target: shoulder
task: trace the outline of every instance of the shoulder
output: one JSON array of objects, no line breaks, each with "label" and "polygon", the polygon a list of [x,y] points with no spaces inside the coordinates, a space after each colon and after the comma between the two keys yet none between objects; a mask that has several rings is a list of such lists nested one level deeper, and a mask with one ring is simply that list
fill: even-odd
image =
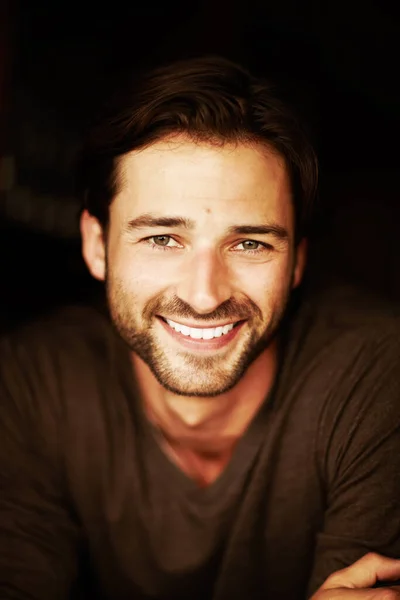
[{"label": "shoulder", "polygon": [[400,319],[398,307],[390,302],[352,286],[340,284],[321,287],[305,294],[287,329],[283,371],[287,377],[284,386],[286,396],[290,394],[293,403],[315,423],[319,438],[326,441],[333,438],[345,440],[355,426],[369,436],[380,427],[383,435],[385,430],[391,430],[395,422],[400,427]]},{"label": "shoulder", "polygon": [[341,285],[317,290],[305,298],[293,323],[293,342],[297,350],[292,357],[292,364],[297,380],[302,382],[314,411],[317,425],[317,447],[319,457],[332,477],[340,464],[347,468],[352,460],[370,452],[381,444],[381,453],[388,461],[392,452],[400,453],[400,338],[400,319],[398,307],[391,302],[349,285]]},{"label": "shoulder", "polygon": [[292,355],[292,359],[303,368],[312,361],[321,368],[325,367],[332,371],[350,370],[354,373],[361,370],[373,360],[376,367],[383,366],[388,362],[400,364],[400,311],[398,306],[390,301],[365,290],[351,285],[337,282],[305,291],[289,327],[288,334],[287,352]]},{"label": "shoulder", "polygon": [[0,388],[2,395],[9,394],[15,399],[25,395],[39,403],[42,396],[50,396],[54,398],[61,393],[64,379],[77,378],[91,371],[104,369],[104,365],[115,344],[115,335],[106,316],[89,306],[72,306],[62,308],[35,321],[27,323],[2,336],[0,340]]},{"label": "shoulder", "polygon": [[72,306],[62,307],[35,320],[25,323],[2,335],[0,339],[0,350],[2,354],[7,353],[16,357],[25,355],[33,360],[41,358],[46,354],[50,355],[55,351],[62,352],[64,349],[68,351],[73,346],[89,346],[101,341],[105,342],[110,335],[111,328],[105,315],[92,307],[76,305]]}]

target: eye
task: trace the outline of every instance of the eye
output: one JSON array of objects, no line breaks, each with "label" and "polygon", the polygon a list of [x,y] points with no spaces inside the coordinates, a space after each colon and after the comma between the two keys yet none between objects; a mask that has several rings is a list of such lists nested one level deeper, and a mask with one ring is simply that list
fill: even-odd
[{"label": "eye", "polygon": [[263,245],[259,242],[254,240],[246,240],[242,242],[237,246],[242,246],[244,250],[258,250]]},{"label": "eye", "polygon": [[165,249],[180,248],[180,244],[172,237],[168,235],[158,235],[156,236],[152,236],[145,239],[145,242],[149,244],[153,248]]},{"label": "eye", "polygon": [[162,246],[168,246],[172,238],[170,236],[164,235],[160,235],[158,236],[153,236],[153,237],[149,239],[152,240],[155,245]]},{"label": "eye", "polygon": [[254,254],[264,252],[273,248],[270,245],[263,242],[258,241],[249,239],[250,240],[245,240],[241,242],[235,246],[235,250],[242,252],[246,252]]}]

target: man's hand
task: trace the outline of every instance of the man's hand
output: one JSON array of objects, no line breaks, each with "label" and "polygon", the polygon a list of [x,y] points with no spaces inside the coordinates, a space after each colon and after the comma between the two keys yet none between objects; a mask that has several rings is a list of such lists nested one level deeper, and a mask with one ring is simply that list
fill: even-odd
[{"label": "man's hand", "polygon": [[368,600],[400,600],[400,586],[386,587],[378,589],[371,589],[374,585],[380,581],[392,581],[400,579],[400,560],[392,559],[377,554],[371,553],[366,555],[349,567],[338,571],[329,576],[322,586],[317,591],[310,600],[355,600],[359,599]]}]

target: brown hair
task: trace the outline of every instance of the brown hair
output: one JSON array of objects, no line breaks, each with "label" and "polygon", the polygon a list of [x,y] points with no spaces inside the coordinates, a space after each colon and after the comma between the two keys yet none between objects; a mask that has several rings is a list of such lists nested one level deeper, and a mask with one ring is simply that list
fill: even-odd
[{"label": "brown hair", "polygon": [[152,71],[141,76],[109,105],[94,125],[88,137],[82,153],[78,178],[79,191],[83,199],[83,206],[105,226],[108,222],[108,208],[117,191],[117,159],[130,151],[146,147],[161,139],[174,134],[184,133],[195,141],[209,141],[222,144],[227,143],[253,142],[262,143],[283,157],[291,180],[296,222],[296,240],[300,240],[307,232],[317,187],[318,167],[316,156],[307,136],[296,117],[275,95],[273,85],[253,76],[242,67],[218,56],[176,62]]}]

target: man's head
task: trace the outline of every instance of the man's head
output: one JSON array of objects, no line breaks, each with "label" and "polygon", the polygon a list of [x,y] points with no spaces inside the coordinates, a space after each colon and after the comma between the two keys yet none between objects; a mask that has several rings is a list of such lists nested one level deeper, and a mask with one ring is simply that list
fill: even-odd
[{"label": "man's head", "polygon": [[119,332],[135,353],[146,362],[162,385],[178,394],[210,396],[223,393],[235,385],[251,363],[269,344],[282,318],[291,291],[301,280],[305,259],[304,234],[317,181],[317,169],[315,155],[297,122],[271,92],[270,86],[253,78],[243,69],[221,59],[207,59],[174,64],[144,77],[137,84],[124,106],[99,124],[90,137],[82,172],[82,186],[86,208],[81,219],[84,255],[92,274],[99,279],[105,279],[111,316]]}]

